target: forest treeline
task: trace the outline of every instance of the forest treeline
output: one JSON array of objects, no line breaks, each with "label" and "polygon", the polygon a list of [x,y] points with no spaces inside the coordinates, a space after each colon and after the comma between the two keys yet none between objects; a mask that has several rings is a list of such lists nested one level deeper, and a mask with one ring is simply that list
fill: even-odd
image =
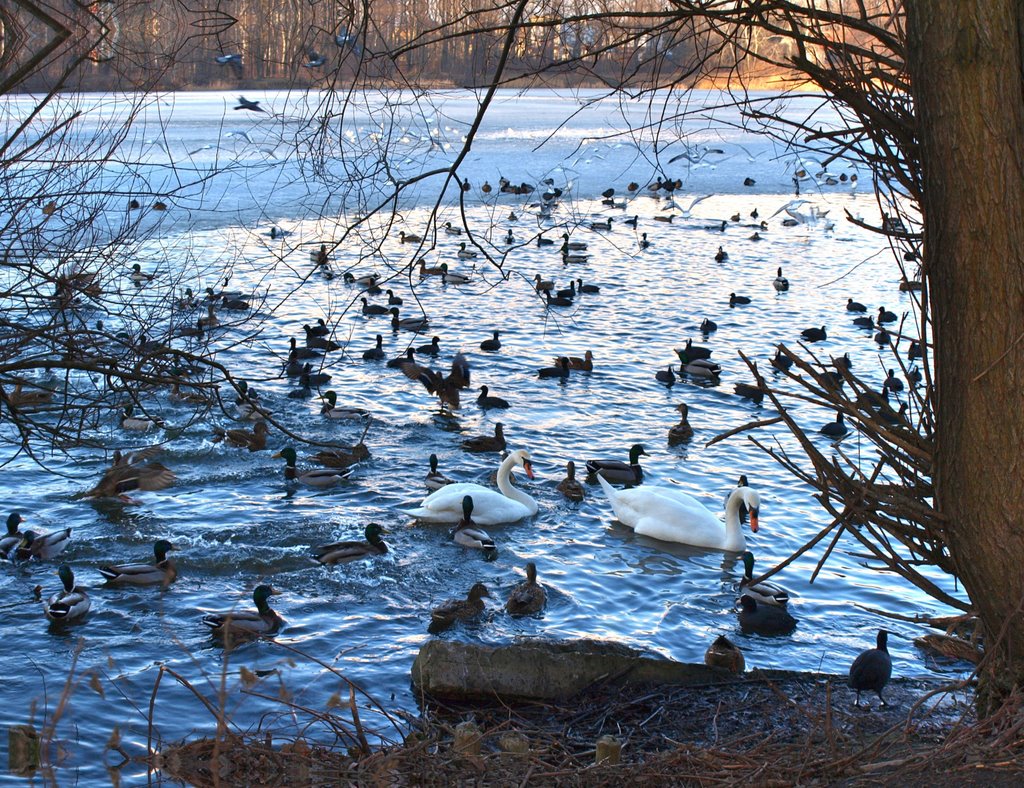
[{"label": "forest treeline", "polygon": [[[179,0],[98,0],[62,22],[68,34],[51,48],[38,49],[38,40],[61,38],[60,31],[17,8],[4,12],[7,69],[17,67],[19,39],[25,47],[19,59],[40,59],[33,72],[7,89],[38,92],[55,88],[99,91],[147,89],[329,87],[475,86],[486,84],[502,49],[514,7],[486,0],[429,0],[424,3],[382,1],[358,5],[289,0],[218,0],[184,3]],[[671,18],[670,13],[647,0],[619,9],[613,0],[582,2],[539,2],[522,17],[506,70],[507,82],[528,74],[550,85],[637,87],[689,84],[718,70],[734,72],[740,59],[707,24]],[[650,13],[663,16],[667,24],[651,25]]]}]

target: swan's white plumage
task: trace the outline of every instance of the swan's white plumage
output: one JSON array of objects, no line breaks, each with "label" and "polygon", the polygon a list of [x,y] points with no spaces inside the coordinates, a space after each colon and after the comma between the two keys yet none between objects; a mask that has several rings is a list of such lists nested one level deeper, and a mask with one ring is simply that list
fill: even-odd
[{"label": "swan's white plumage", "polygon": [[[647,485],[618,491],[599,476],[598,480],[610,502],[617,519],[634,530],[638,534],[665,541],[733,552],[744,551],[746,544],[739,518],[739,506],[742,501],[752,513],[759,508],[759,495],[748,487],[738,487],[731,493],[726,509],[726,520],[724,524],[697,499],[681,490],[671,487]],[[751,515],[751,529],[756,531],[756,515]]]},{"label": "swan's white plumage", "polygon": [[536,514],[538,507],[537,502],[525,492],[514,487],[510,482],[509,477],[514,467],[525,467],[529,462],[529,454],[524,448],[509,454],[499,468],[497,482],[500,492],[476,483],[456,483],[447,485],[426,497],[416,509],[402,510],[405,514],[425,522],[447,523],[460,521],[463,516],[463,496],[470,495],[473,500],[473,522],[484,526],[516,521]]}]

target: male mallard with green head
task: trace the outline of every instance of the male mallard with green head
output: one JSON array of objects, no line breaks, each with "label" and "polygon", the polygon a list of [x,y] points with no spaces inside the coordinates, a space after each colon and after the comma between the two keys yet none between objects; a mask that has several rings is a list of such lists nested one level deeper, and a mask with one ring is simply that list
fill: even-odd
[{"label": "male mallard with green head", "polygon": [[276,459],[282,459],[286,460],[285,477],[286,481],[294,481],[307,486],[318,488],[328,488],[336,485],[350,475],[350,469],[323,468],[298,471],[296,467],[297,456],[295,450],[289,446],[272,456]]},{"label": "male mallard with green head", "polygon": [[348,541],[329,544],[316,547],[313,552],[313,557],[319,562],[326,565],[342,564],[368,557],[383,555],[387,553],[389,548],[381,535],[387,532],[377,523],[371,523],[366,526],[364,533],[366,541]]},{"label": "male mallard with green head", "polygon": [[497,556],[497,549],[493,539],[473,521],[472,514],[474,503],[471,495],[464,495],[462,501],[463,516],[452,533],[452,538],[455,543],[465,547],[481,550],[485,559],[489,561],[495,560]]},{"label": "male mallard with green head", "polygon": [[165,586],[173,582],[177,576],[177,572],[174,562],[166,556],[168,552],[177,549],[168,540],[160,539],[154,545],[155,564],[146,564],[142,563],[111,565],[99,567],[99,571],[103,576],[108,584],[151,585],[159,584]]},{"label": "male mallard with green head", "polygon": [[639,485],[643,479],[643,472],[639,462],[640,455],[648,456],[642,444],[634,444],[631,448],[629,454],[629,464],[616,460],[600,460],[594,459],[586,461],[586,467],[589,474],[602,476],[607,482],[631,485]]},{"label": "male mallard with green head", "polygon": [[70,621],[82,618],[89,611],[91,604],[88,594],[83,588],[76,586],[73,573],[69,566],[62,564],[57,571],[63,586],[62,590],[52,595],[44,604],[44,612],[47,618],[53,621]]},{"label": "male mallard with green head", "polygon": [[212,613],[204,616],[201,621],[211,629],[213,634],[228,639],[251,639],[276,633],[284,623],[283,618],[269,606],[269,597],[280,593],[268,585],[258,585],[253,593],[253,600],[256,606],[256,611],[234,611],[220,614]]}]

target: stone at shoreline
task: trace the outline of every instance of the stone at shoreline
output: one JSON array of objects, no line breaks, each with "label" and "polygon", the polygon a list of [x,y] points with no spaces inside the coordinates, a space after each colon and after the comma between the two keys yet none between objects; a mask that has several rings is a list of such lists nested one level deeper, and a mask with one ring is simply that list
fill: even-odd
[{"label": "stone at shoreline", "polygon": [[[621,644],[590,640],[554,641],[528,640],[500,646],[432,639],[422,646],[412,666],[412,681],[417,690],[436,698],[455,700],[503,699],[554,700],[572,697],[597,683],[628,684],[689,685],[738,681],[743,678],[724,669],[698,664],[682,663],[647,655]],[[758,672],[758,676],[788,676],[788,671]]]}]

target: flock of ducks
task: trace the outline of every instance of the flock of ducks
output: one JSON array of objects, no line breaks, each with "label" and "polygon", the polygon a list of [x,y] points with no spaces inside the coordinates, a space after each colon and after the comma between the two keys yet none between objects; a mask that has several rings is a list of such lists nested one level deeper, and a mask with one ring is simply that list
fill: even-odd
[{"label": "flock of ducks", "polygon": [[[599,484],[617,520],[636,533],[657,540],[742,554],[745,572],[739,583],[738,618],[742,631],[786,635],[797,625],[788,607],[789,593],[775,584],[753,582],[753,556],[746,548],[743,521],[756,533],[759,527],[760,495],[742,480],[727,496],[723,520],[694,497],[673,485],[646,484],[639,460],[647,451],[636,443],[625,460],[592,459],[584,462],[588,477]],[[499,548],[483,527],[530,518],[538,512],[538,501],[511,481],[516,470],[534,479],[529,451],[518,448],[506,454],[497,471],[496,490],[477,483],[455,483],[439,472],[434,454],[424,483],[431,492],[415,507],[400,511],[421,522],[453,524],[452,541],[493,561]],[[445,371],[420,362],[441,355],[441,337],[433,336],[429,343],[412,348],[386,364],[421,384],[449,412],[461,406],[460,393],[471,386],[470,362],[459,352]],[[153,448],[117,455],[101,480],[88,494],[98,497],[126,496],[129,492],[161,490],[175,482],[174,472],[153,460]],[[298,399],[329,383],[332,375],[322,369],[324,355],[344,349],[330,338],[331,328],[320,318],[304,327],[304,347],[292,337],[283,373],[299,380]],[[312,459],[325,467],[299,469],[296,449],[286,446],[272,456],[283,460],[285,480],[317,488],[334,487],[349,476],[352,465],[369,455],[362,443],[347,450],[319,452]],[[275,634],[283,625],[283,618],[269,606],[276,589],[260,584],[253,592],[254,611],[235,610],[201,619],[215,633],[236,638]],[[252,429],[215,427],[211,440],[253,452],[267,449],[269,413],[256,392],[239,380],[239,417],[254,421]],[[169,585],[178,573],[168,554],[175,546],[163,538],[154,544],[154,563],[113,565],[98,568],[108,585]],[[345,283],[363,288],[360,313],[368,318],[390,318],[392,332],[430,330],[428,317],[401,317],[402,298],[387,289],[387,304],[371,302],[368,296],[382,294],[376,276],[346,272]],[[70,530],[50,535],[20,530],[21,514],[11,513],[0,554],[10,560],[50,559],[58,554],[70,538]],[[388,554],[384,527],[372,522],[365,527],[365,540],[340,542],[314,547],[310,557],[324,565],[337,565]],[[80,619],[89,611],[89,597],[66,564],[57,570],[63,588],[44,602],[44,612],[53,622]],[[851,669],[851,688],[881,692],[891,673],[884,632],[879,632],[878,647],[862,654]],[[448,600],[431,611],[431,633],[481,614],[489,592],[482,583],[475,583],[464,598]],[[532,561],[525,565],[527,579],[514,588],[504,607],[511,615],[529,615],[543,610],[547,595]],[[575,276],[564,289],[536,274],[532,282],[549,307],[570,306],[582,295],[598,295],[602,288]],[[689,340],[678,351],[679,375],[715,382],[722,368],[710,359],[712,351]],[[214,308],[243,311],[252,306],[241,294],[207,289],[206,316],[196,321],[200,335],[220,323]],[[540,378],[567,378],[573,371],[592,372],[595,356],[588,348],[582,356],[557,356],[553,365],[536,371]],[[364,409],[341,405],[334,390],[321,394],[323,418],[368,420],[371,414]],[[500,421],[493,434],[464,439],[465,451],[502,452],[508,446]],[[465,284],[472,276],[452,270],[447,263],[429,267],[422,257],[417,264],[420,277],[439,276],[444,284]],[[576,462],[569,461],[557,491],[570,501],[583,501],[586,489],[576,477]],[[588,260],[587,244],[564,233],[559,250],[564,264]],[[124,408],[120,427],[138,433],[162,426],[156,419],[134,415],[131,405]],[[680,422],[667,431],[670,445],[693,437],[686,403],[679,403]],[[512,404],[481,384],[475,403],[482,409],[508,409]],[[736,648],[723,635],[709,650],[708,664],[718,664],[713,652],[727,654],[731,665],[737,664]],[[366,362],[386,361],[382,333],[375,334],[376,344],[360,354]],[[499,329],[478,344],[481,351],[493,354],[502,348]],[[826,326],[806,328],[801,335],[809,343],[827,340]],[[870,326],[882,330],[897,317],[882,307]],[[672,364],[656,372],[656,380],[671,387],[677,378]],[[45,393],[24,391],[18,386],[8,396],[26,404]],[[845,427],[841,413],[821,432],[838,438]],[[128,277],[140,287],[153,279],[136,264]],[[771,285],[780,294],[791,286],[780,266]],[[752,304],[752,297],[732,292],[729,298],[730,309]],[[901,392],[902,381],[891,370],[882,391]],[[589,222],[592,232],[613,232],[612,218]],[[478,255],[461,240],[455,259],[472,260]],[[172,394],[184,403],[197,394],[176,383]],[[191,309],[203,304],[187,289],[179,307]],[[706,317],[699,327],[706,338],[719,327]],[[399,243],[419,244],[423,238],[403,231]],[[327,269],[326,247],[322,246],[316,260],[318,268]],[[867,310],[850,298],[845,308],[852,313]],[[737,394],[759,400],[760,391],[738,389]],[[713,258],[720,264],[729,258],[721,245]],[[645,231],[638,242],[642,250],[652,245]],[[462,233],[448,222],[444,232],[455,237]],[[670,181],[659,181],[657,188],[671,194]],[[540,233],[537,245],[556,245]],[[636,229],[638,217],[622,222]],[[653,217],[670,224],[673,215]],[[509,228],[505,244],[516,242]]]}]

